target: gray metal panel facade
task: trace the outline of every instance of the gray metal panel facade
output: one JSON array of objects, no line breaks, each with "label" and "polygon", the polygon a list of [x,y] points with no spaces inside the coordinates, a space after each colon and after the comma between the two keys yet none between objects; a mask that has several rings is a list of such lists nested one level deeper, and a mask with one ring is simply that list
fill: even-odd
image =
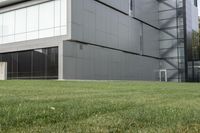
[{"label": "gray metal panel facade", "polygon": [[[72,28],[71,32],[72,36],[72,40],[76,40],[82,42],[94,44],[107,47],[121,50],[134,53],[141,54],[141,48],[144,48],[144,54],[150,56],[159,57],[159,44],[158,33],[159,35],[158,29],[154,28],[143,23],[129,16],[107,6],[103,4],[93,0],[73,0],[72,3]],[[141,40],[142,34],[144,31],[144,40]],[[150,33],[154,33],[155,34],[148,35],[146,35]],[[145,47],[141,47],[142,44]]]},{"label": "gray metal panel facade", "polygon": [[149,55],[155,57],[160,57],[159,48],[159,32],[158,30],[147,25],[143,24],[143,54],[145,55]]},{"label": "gray metal panel facade", "polygon": [[[59,46],[59,79],[82,79],[111,80],[158,80],[158,73],[160,69],[167,69],[169,81],[184,81],[184,65],[185,49],[183,40],[186,38],[183,33],[184,28],[183,27],[184,23],[182,22],[183,16],[180,17],[177,8],[182,9],[182,5],[176,1],[182,2],[182,0],[166,0],[162,1],[154,0],[133,0],[133,8],[131,16],[130,13],[130,0],[67,0],[67,34],[63,36],[53,37],[5,44],[1,44],[0,53],[33,49],[56,46]],[[32,1],[33,2],[26,2],[26,3],[0,9],[0,13],[32,5],[38,4]],[[190,29],[197,25],[188,19],[187,18],[187,41],[191,40]],[[194,7],[187,7],[187,16],[192,16],[190,12]],[[189,23],[193,23],[191,28]]]},{"label": "gray metal panel facade", "polygon": [[92,80],[90,79],[97,80],[158,80],[157,77],[159,66],[159,60],[155,59],[127,53],[120,51],[105,48],[96,46],[81,44],[83,43],[72,42],[66,41],[63,46],[63,78],[66,79],[87,79]]},{"label": "gray metal panel facade", "polygon": [[160,62],[161,69],[166,69],[168,74],[168,81],[184,81],[185,77],[184,69],[185,71],[184,63],[184,21],[183,12],[184,14],[183,1],[181,0],[163,0],[165,1],[160,1],[159,6],[159,24],[161,29],[160,32],[160,55],[163,59]]},{"label": "gray metal panel facade", "polygon": [[[123,80],[127,79],[150,80],[158,80],[159,60],[159,29],[153,28],[158,26],[152,21],[158,22],[158,14],[153,17],[151,15],[151,20],[152,18],[156,19],[151,21],[140,20],[136,19],[128,15],[128,10],[124,8],[125,6],[121,4],[121,1],[108,1],[100,0],[102,1],[88,0],[72,0],[72,22],[71,39],[74,41],[78,41],[77,43],[68,41],[64,43],[63,50],[64,48],[63,55],[64,53],[63,61],[64,65],[63,70],[63,79],[75,79],[119,79]],[[72,55],[80,54],[78,52],[82,53],[81,56],[77,56],[71,57],[67,56],[70,50]],[[125,5],[129,8],[129,1],[124,1]],[[81,42],[83,49],[80,49]],[[76,50],[72,53],[71,49]],[[83,56],[87,56],[87,58],[81,57]],[[68,64],[70,67],[66,68]],[[145,21],[145,23],[141,22]],[[154,9],[150,10],[153,11]]]},{"label": "gray metal panel facade", "polygon": [[159,27],[158,21],[159,17],[159,13],[158,12],[159,7],[158,3],[159,4],[157,0],[135,0],[135,17],[144,21],[145,22],[150,24],[156,27]]},{"label": "gray metal panel facade", "polygon": [[129,12],[129,0],[99,0],[99,1],[104,3],[110,6],[112,6],[112,7],[117,9],[123,12],[128,14]]}]

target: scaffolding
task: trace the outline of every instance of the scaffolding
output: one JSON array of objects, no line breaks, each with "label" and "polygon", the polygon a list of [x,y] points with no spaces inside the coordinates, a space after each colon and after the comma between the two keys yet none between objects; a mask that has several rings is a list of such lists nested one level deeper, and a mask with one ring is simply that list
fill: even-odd
[{"label": "scaffolding", "polygon": [[160,54],[162,59],[160,63],[160,68],[163,69],[167,69],[168,77],[168,81],[178,81],[180,82],[185,80],[185,56],[184,35],[184,5],[183,0],[158,0],[159,2],[159,13],[160,33]]}]

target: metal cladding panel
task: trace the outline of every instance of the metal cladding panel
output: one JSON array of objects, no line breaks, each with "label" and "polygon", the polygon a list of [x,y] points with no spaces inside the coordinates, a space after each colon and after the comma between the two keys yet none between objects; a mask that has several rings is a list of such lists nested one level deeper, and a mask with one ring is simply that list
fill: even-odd
[{"label": "metal cladding panel", "polygon": [[156,29],[144,24],[143,27],[143,54],[148,55],[155,57],[159,57],[159,47],[160,49],[159,44],[159,31]]},{"label": "metal cladding panel", "polygon": [[166,0],[164,1],[160,1],[159,6],[159,11],[164,10],[171,10],[173,6],[175,8],[176,8],[177,2],[176,0]]},{"label": "metal cladding panel", "polygon": [[129,0],[98,0],[110,6],[112,6],[112,7],[117,9],[123,12],[128,14],[129,12]]},{"label": "metal cladding panel", "polygon": [[159,19],[159,14],[158,9],[159,11],[159,5],[157,0],[135,0],[135,17],[145,22],[150,24],[151,25],[156,26],[154,27],[159,27],[158,21]]},{"label": "metal cladding panel", "polygon": [[68,41],[64,43],[63,48],[63,78],[66,79],[77,79],[108,80],[158,80],[157,76],[157,72],[159,68],[159,60],[142,56],[127,53],[119,51],[101,47],[90,45],[85,45],[80,43],[74,42],[68,42]]},{"label": "metal cladding panel", "polygon": [[131,17],[120,12],[108,6],[93,0],[73,0],[72,3],[72,24],[71,28],[72,28],[71,32],[72,34],[71,39],[87,43],[89,43],[103,46],[122,50],[136,53],[140,54],[140,46],[141,42],[140,38],[142,30],[141,27],[141,22],[132,18]]},{"label": "metal cladding panel", "polygon": [[177,13],[177,11],[175,10],[167,10],[169,11],[164,11],[159,13],[159,19],[161,20],[174,19],[172,20],[176,19]]}]

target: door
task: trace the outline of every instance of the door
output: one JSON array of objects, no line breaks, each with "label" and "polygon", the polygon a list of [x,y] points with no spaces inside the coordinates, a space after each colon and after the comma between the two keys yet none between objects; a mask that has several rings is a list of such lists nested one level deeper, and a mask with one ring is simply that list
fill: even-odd
[{"label": "door", "polygon": [[160,69],[160,75],[159,73],[160,77],[160,81],[163,82],[167,82],[167,70],[166,69],[162,69],[161,71]]}]

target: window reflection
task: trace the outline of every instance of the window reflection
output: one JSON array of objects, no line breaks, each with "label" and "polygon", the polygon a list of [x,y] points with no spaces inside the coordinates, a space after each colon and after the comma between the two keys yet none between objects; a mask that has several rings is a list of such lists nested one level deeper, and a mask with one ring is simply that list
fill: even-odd
[{"label": "window reflection", "polygon": [[32,60],[31,62],[32,51],[25,51],[21,52],[18,52],[18,77],[22,77],[27,78],[31,77],[31,64]]},{"label": "window reflection", "polygon": [[15,13],[15,34],[21,33],[25,33],[26,31],[26,9],[19,9],[21,10],[17,10]]},{"label": "window reflection", "polygon": [[38,13],[39,15],[38,11],[39,13],[39,6],[33,6],[28,8],[27,9],[27,32],[29,32],[38,31],[39,29],[39,24],[38,21],[39,23],[39,18]]},{"label": "window reflection", "polygon": [[47,29],[54,27],[54,2],[47,2],[49,3],[41,4],[39,7],[39,28],[40,30]]},{"label": "window reflection", "polygon": [[58,77],[58,48],[56,47],[52,47],[54,48],[49,48],[37,49],[33,50],[16,52],[10,53],[0,54],[0,61],[7,62],[8,68],[8,79],[57,79]]},{"label": "window reflection", "polygon": [[3,20],[3,36],[7,36],[12,35],[14,34],[15,24],[15,12],[14,11],[10,11],[12,12],[4,13],[2,18]]}]

